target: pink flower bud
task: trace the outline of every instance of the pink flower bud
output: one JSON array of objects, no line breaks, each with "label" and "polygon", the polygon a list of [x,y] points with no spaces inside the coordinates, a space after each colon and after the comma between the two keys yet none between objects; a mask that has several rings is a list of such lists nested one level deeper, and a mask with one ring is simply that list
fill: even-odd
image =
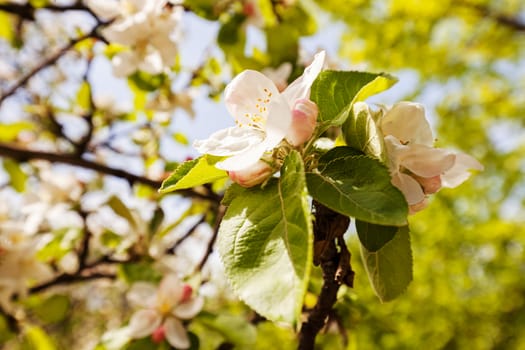
[{"label": "pink flower bud", "polygon": [[164,325],[162,325],[155,329],[151,335],[152,341],[156,343],[157,344],[161,343],[165,338],[165,329]]},{"label": "pink flower bud", "polygon": [[187,284],[184,284],[182,288],[183,289],[181,297],[181,303],[183,303],[187,301],[191,298],[193,290],[191,286]]},{"label": "pink flower bud", "polygon": [[409,214],[412,215],[424,209],[429,205],[428,200],[425,196],[425,198],[419,202],[415,204],[409,205]]},{"label": "pink flower bud", "polygon": [[243,170],[237,171],[232,171],[228,172],[230,179],[240,185],[247,188],[252,187],[261,183],[265,181],[273,172],[272,167],[265,162],[259,160],[256,164],[249,168]]},{"label": "pink flower bud", "polygon": [[286,138],[294,147],[302,144],[311,138],[316,126],[316,122],[319,110],[316,104],[312,101],[308,99],[298,99],[295,103],[292,113],[292,119],[291,128],[287,134]]},{"label": "pink flower bud", "polygon": [[427,178],[413,175],[413,178],[420,184],[423,189],[424,194],[433,194],[437,192],[441,189],[442,186],[441,181],[441,176],[439,175]]}]

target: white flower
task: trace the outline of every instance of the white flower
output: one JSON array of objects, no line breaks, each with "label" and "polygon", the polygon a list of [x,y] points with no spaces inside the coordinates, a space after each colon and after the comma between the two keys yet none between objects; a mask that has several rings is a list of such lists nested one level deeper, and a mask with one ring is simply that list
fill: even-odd
[{"label": "white flower", "polygon": [[89,4],[91,9],[98,15],[110,17],[117,15],[116,19],[113,23],[103,30],[102,34],[109,42],[121,44],[128,47],[128,49],[118,53],[112,59],[115,75],[123,77],[133,73],[137,70],[141,70],[153,74],[161,73],[166,67],[170,67],[174,62],[178,51],[176,42],[179,35],[178,29],[183,10],[180,6],[171,8],[167,6],[168,0],[151,0],[147,1],[133,0],[123,0],[118,3],[108,3],[97,0],[91,0]]},{"label": "white flower", "polygon": [[270,151],[274,148],[293,131],[293,110],[297,101],[309,98],[311,86],[323,67],[325,55],[324,50],[316,55],[311,65],[306,68],[302,76],[295,80],[281,93],[271,79],[256,71],[246,70],[235,77],[225,89],[225,102],[228,110],[235,120],[236,126],[214,132],[208,139],[195,141],[194,146],[200,153],[229,157],[215,165],[219,168],[230,171],[236,171],[246,169],[255,164],[265,152]]},{"label": "white flower", "polygon": [[180,320],[193,318],[201,309],[203,305],[203,299],[200,297],[192,297],[192,290],[190,286],[181,282],[179,278],[173,274],[169,274],[164,277],[157,289],[154,285],[144,282],[138,282],[133,285],[127,295],[129,302],[134,306],[143,308],[133,314],[128,327],[131,337],[136,338],[141,338],[149,335],[153,335],[155,341],[161,340],[165,336],[167,340],[173,347],[183,349],[189,348],[190,342],[184,326]]},{"label": "white flower", "polygon": [[37,259],[36,255],[40,247],[40,240],[24,230],[21,224],[9,221],[3,222],[0,226],[0,306],[7,310],[11,309],[11,299],[13,295],[17,294],[22,297],[26,296],[29,285],[33,283],[43,282],[51,278],[53,275],[52,269],[46,264],[41,262]]},{"label": "white flower", "polygon": [[380,121],[380,128],[384,137],[389,170],[392,177],[392,184],[402,191],[413,213],[424,208],[427,202],[426,195],[437,192],[441,187],[456,187],[466,180],[470,175],[469,169],[483,170],[483,166],[471,156],[461,153],[457,153],[447,150],[433,147],[434,141],[431,129],[425,117],[424,107],[420,104],[409,102],[401,102],[394,105],[383,117]]}]

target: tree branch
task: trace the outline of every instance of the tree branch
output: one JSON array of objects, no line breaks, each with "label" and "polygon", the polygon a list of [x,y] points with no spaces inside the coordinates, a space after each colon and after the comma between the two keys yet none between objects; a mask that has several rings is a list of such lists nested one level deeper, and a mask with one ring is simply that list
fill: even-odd
[{"label": "tree branch", "polygon": [[[50,162],[66,164],[96,171],[102,174],[113,176],[127,180],[130,184],[139,183],[152,187],[156,189],[160,188],[162,181],[152,179],[142,176],[133,174],[123,170],[114,168],[73,155],[47,152],[25,149],[10,145],[0,143],[0,156],[11,158],[22,162],[37,159],[50,161]],[[208,200],[219,203],[221,199],[220,196],[208,191],[202,192],[192,189],[180,190],[176,193],[184,196]]]},{"label": "tree branch", "polygon": [[41,62],[24,76],[1,96],[0,97],[0,104],[7,98],[14,94],[19,88],[23,86],[34,76],[42,70],[53,64],[68,51],[81,41],[91,38],[98,37],[97,30],[103,24],[99,23],[88,33],[75,39],[71,39],[69,43],[62,48],[57,52]]},{"label": "tree branch", "polygon": [[62,6],[52,4],[48,4],[42,7],[36,8],[29,2],[26,4],[8,3],[4,3],[0,4],[0,10],[20,17],[27,20],[34,21],[35,19],[35,11],[41,9],[45,9],[51,11],[60,12],[71,11],[69,10],[85,11],[96,17],[94,13],[86,6],[80,0],[70,5]]},{"label": "tree branch", "polygon": [[97,279],[107,278],[108,279],[113,279],[117,276],[112,273],[95,272],[90,274],[69,274],[65,273],[58,276],[52,280],[33,287],[29,289],[29,293],[31,294],[40,292],[51,287],[64,284],[68,284]]},{"label": "tree branch", "polygon": [[475,10],[477,12],[483,17],[491,19],[500,24],[516,31],[521,32],[525,32],[525,22],[520,21],[517,17],[513,17],[502,13],[491,10],[488,6],[469,2],[470,1],[458,1],[458,5],[471,9]]},{"label": "tree branch", "polygon": [[[315,339],[320,330],[323,328],[329,315],[331,314],[333,306],[337,299],[337,293],[340,287],[343,283],[351,287],[353,286],[353,272],[350,265],[350,254],[344,242],[343,236],[347,229],[349,224],[349,218],[333,211],[314,201],[315,216],[314,225],[314,244],[322,242],[322,251],[318,252],[319,256],[318,260],[323,272],[323,285],[316,304],[308,316],[307,321],[302,324],[299,335],[299,350],[313,350],[315,345]],[[339,249],[336,244],[337,241]]]}]

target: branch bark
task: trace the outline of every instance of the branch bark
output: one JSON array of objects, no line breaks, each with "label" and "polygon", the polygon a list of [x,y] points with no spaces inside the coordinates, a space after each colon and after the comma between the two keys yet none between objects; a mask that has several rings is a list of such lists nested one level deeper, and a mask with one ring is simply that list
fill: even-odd
[{"label": "branch bark", "polygon": [[483,5],[469,2],[470,1],[458,1],[458,5],[475,10],[480,15],[483,17],[488,18],[493,20],[499,24],[507,27],[518,32],[525,32],[525,22],[520,21],[517,17],[513,17],[499,12],[496,12],[488,7],[487,5]]},{"label": "branch bark", "polygon": [[349,218],[333,211],[314,201],[315,214],[314,229],[314,246],[321,247],[316,252],[318,261],[323,271],[323,285],[316,304],[308,316],[307,321],[302,324],[299,335],[299,350],[313,350],[315,345],[315,338],[324,326],[330,314],[337,299],[337,293],[341,285],[345,284],[353,288],[353,279],[354,275],[350,263],[350,254],[344,242],[343,236],[347,229],[349,224]]},{"label": "branch bark", "polygon": [[[10,145],[0,143],[0,157],[8,157],[22,162],[36,159],[45,160],[55,163],[59,163],[66,164],[93,170],[102,174],[114,176],[123,179],[127,180],[130,184],[139,183],[149,186],[156,189],[160,188],[162,181],[148,178],[140,175],[136,175],[121,169],[113,168],[75,155],[54,153],[25,149]],[[199,198],[219,203],[221,198],[217,195],[208,191],[204,192],[198,192],[198,190],[190,189],[177,191],[178,194],[188,197]]]}]

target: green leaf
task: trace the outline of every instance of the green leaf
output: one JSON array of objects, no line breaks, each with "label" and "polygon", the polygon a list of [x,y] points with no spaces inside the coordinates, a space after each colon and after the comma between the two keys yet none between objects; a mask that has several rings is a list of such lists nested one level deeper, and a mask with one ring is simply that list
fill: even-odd
[{"label": "green leaf", "polygon": [[395,235],[399,228],[394,226],[387,226],[377,225],[357,220],[356,223],[356,228],[359,239],[361,243],[368,251],[375,252],[381,248],[392,239]]},{"label": "green leaf", "polygon": [[137,281],[144,281],[156,283],[161,279],[162,275],[152,267],[151,263],[145,262],[136,262],[132,263],[125,263],[118,266],[119,270],[118,273],[119,277],[123,279],[130,284]]},{"label": "green leaf", "polygon": [[188,139],[184,134],[179,132],[175,132],[172,136],[174,140],[180,144],[185,145],[185,146],[190,144],[189,143]]},{"label": "green leaf", "polygon": [[359,150],[366,154],[371,155],[379,159],[383,153],[383,144],[382,137],[367,105],[363,104],[354,104],[349,117],[344,124],[342,128],[344,141],[347,145]]},{"label": "green leaf", "polygon": [[40,298],[27,301],[29,302],[28,308],[32,310],[35,315],[41,320],[46,323],[55,323],[63,320],[67,316],[69,309],[71,305],[70,300],[66,295],[52,295],[44,300]]},{"label": "green leaf", "polygon": [[405,291],[412,279],[412,256],[408,226],[403,226],[398,229],[393,239],[386,243],[382,248],[375,252],[368,251],[362,244],[361,249],[361,253],[368,276],[372,286],[376,294],[382,302],[393,300],[398,296]]},{"label": "green leaf", "polygon": [[341,149],[338,146],[321,157],[318,168],[305,174],[310,195],[319,202],[333,210],[345,215],[364,221],[382,225],[402,226],[406,224],[408,211],[407,205],[403,194],[391,184],[389,172],[384,165],[377,160],[366,156],[359,156],[351,155],[334,158],[334,153],[341,155]]},{"label": "green leaf", "polygon": [[234,185],[234,192],[230,191],[227,211],[221,224],[218,239],[218,249],[225,267],[227,277],[238,296],[257,312],[270,320],[291,323],[295,323],[300,316],[311,268],[312,252],[312,227],[304,176],[304,166],[299,154],[294,151],[285,158],[280,179],[271,179],[265,187],[244,189]]},{"label": "green leaf", "polygon": [[114,195],[110,197],[106,203],[115,213],[124,219],[129,222],[129,224],[135,227],[137,226],[135,219],[132,214],[128,207],[124,204],[120,198]]},{"label": "green leaf", "polygon": [[164,84],[167,78],[166,74],[163,73],[154,75],[142,71],[138,71],[130,75],[128,79],[131,83],[139,89],[145,91],[151,92],[156,90]]},{"label": "green leaf", "polygon": [[372,95],[387,89],[395,83],[397,79],[389,75],[381,73],[377,74],[373,73],[350,71],[335,71],[327,70],[320,73],[320,74],[312,85],[310,98],[317,103],[319,110],[319,114],[318,119],[323,126],[321,132],[329,125],[339,126],[343,124],[347,118],[351,110],[352,104],[357,101],[363,100]]},{"label": "green leaf", "polygon": [[175,170],[162,184],[161,188],[158,190],[162,193],[166,193],[181,189],[189,188],[212,182],[219,179],[224,178],[228,176],[226,171],[217,168],[213,165],[221,158],[205,155],[196,159],[182,163]]},{"label": "green leaf", "polygon": [[52,340],[46,333],[43,329],[37,326],[30,325],[30,326],[25,327],[21,350],[56,350],[57,348]]},{"label": "green leaf", "polygon": [[24,121],[17,122],[8,124],[0,123],[0,142],[9,142],[15,140],[18,136],[21,131],[28,130],[33,130],[34,126],[31,122]]},{"label": "green leaf", "polygon": [[3,166],[5,170],[9,175],[12,187],[18,192],[24,192],[26,184],[27,179],[27,175],[21,168],[20,164],[13,160],[6,157],[3,161]]},{"label": "green leaf", "polygon": [[83,81],[78,90],[76,98],[76,105],[87,111],[91,108],[91,89],[89,83],[85,81]]}]

